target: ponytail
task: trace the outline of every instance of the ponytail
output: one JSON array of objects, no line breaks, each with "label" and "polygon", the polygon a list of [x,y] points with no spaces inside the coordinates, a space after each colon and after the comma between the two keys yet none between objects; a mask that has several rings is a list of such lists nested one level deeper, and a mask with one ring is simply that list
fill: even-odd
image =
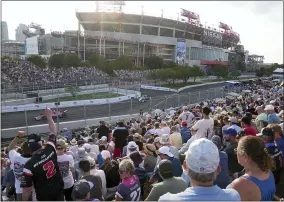
[{"label": "ponytail", "polygon": [[275,164],[273,159],[269,154],[266,148],[264,150],[264,163],[263,168],[259,168],[264,171],[269,171],[269,170],[273,171],[275,168]]}]

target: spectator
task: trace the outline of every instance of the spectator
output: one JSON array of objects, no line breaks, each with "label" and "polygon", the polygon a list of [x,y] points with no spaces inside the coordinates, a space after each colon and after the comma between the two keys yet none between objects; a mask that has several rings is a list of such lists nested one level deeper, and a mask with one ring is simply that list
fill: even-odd
[{"label": "spectator", "polygon": [[216,185],[213,185],[213,181],[215,180],[217,176],[220,171],[219,161],[220,161],[218,148],[216,146],[213,142],[205,138],[200,138],[194,141],[190,145],[186,154],[186,159],[184,163],[188,170],[188,175],[190,176],[192,187],[187,188],[185,191],[177,194],[172,194],[168,193],[160,197],[159,201],[169,200],[184,201],[221,200],[240,200],[240,196],[238,192],[232,189],[227,189],[225,190],[220,188]]},{"label": "spectator", "polygon": [[161,160],[159,164],[159,174],[163,180],[162,182],[155,184],[153,184],[153,187],[149,195],[146,199],[146,201],[158,201],[159,197],[169,192],[169,193],[174,194],[179,193],[183,191],[187,188],[187,185],[183,179],[179,177],[174,177],[173,174],[173,166],[171,162],[171,161],[164,159],[166,160]]},{"label": "spectator", "polygon": [[268,128],[272,128],[275,134],[275,142],[277,146],[277,147],[281,152],[283,156],[284,154],[284,137],[282,133],[281,126],[280,126],[276,124],[270,124],[266,127]]},{"label": "spectator", "polygon": [[99,168],[103,165],[104,161],[102,157],[101,152],[105,150],[105,146],[104,145],[100,145],[99,148],[100,152],[97,156],[99,167]]},{"label": "spectator", "polygon": [[111,159],[111,155],[110,155],[109,151],[105,150],[103,151],[102,152],[102,157],[104,161],[103,165],[101,167],[101,171],[102,169],[105,173],[106,179],[106,186],[108,191],[116,190],[117,187],[120,181],[120,178],[118,170],[119,169],[119,165],[117,161]]},{"label": "spectator", "polygon": [[[92,153],[94,156],[94,154],[97,155],[99,154],[99,146],[95,144],[94,145],[94,141],[93,138],[89,138],[88,141],[88,146],[86,147],[87,144],[84,144],[84,146],[86,150],[88,153]],[[89,148],[89,152],[88,151]]]},{"label": "spectator", "polygon": [[168,134],[169,136],[170,132],[170,128],[167,124],[166,121],[162,120],[164,121],[161,121],[160,127],[162,132],[162,134]]},{"label": "spectator", "polygon": [[92,192],[92,190],[96,187],[94,186],[98,186],[97,184],[95,185],[92,182],[84,180],[80,180],[74,184],[74,188],[72,194],[75,201],[100,201],[94,198],[91,198]]},{"label": "spectator", "polygon": [[114,158],[120,157],[122,156],[123,148],[126,144],[127,135],[128,137],[129,135],[128,130],[126,128],[123,122],[121,120],[118,124],[118,126],[113,132],[113,140],[115,144],[114,152],[113,157]]},{"label": "spectator", "polygon": [[130,134],[127,138],[127,145],[123,147],[122,157],[128,156],[127,155],[127,151],[128,151],[127,147],[129,142],[133,142],[134,140],[133,136],[131,135]]},{"label": "spectator", "polygon": [[[102,181],[99,175],[92,174],[90,173],[91,167],[91,165],[89,161],[87,160],[81,160],[79,163],[79,167],[82,174],[82,178],[79,181],[84,180],[91,182],[95,185],[97,185],[91,188],[90,189],[90,194],[89,198],[95,198],[100,200],[103,201],[104,199],[102,191]],[[76,191],[76,183],[74,186],[73,192],[74,194],[74,188]],[[78,199],[80,199],[79,197]]]},{"label": "spectator", "polygon": [[235,129],[237,133],[241,132],[242,130],[242,128],[237,125],[238,123],[238,121],[236,117],[230,117],[228,120],[230,124],[230,127]]},{"label": "spectator", "polygon": [[195,116],[189,111],[188,106],[183,106],[183,112],[179,115],[179,119],[183,122],[184,120],[187,124],[189,128],[190,127],[192,122],[195,120]]},{"label": "spectator", "polygon": [[170,139],[171,145],[178,149],[180,149],[182,146],[182,139],[181,134],[177,131],[177,127],[176,126],[172,126],[171,129]]},{"label": "spectator", "polygon": [[273,161],[267,151],[263,142],[259,137],[249,136],[245,136],[240,139],[237,149],[236,149],[238,161],[245,169],[247,171],[246,174],[235,180],[228,186],[238,191],[243,201],[272,201],[276,190],[273,174],[270,170],[273,169]]},{"label": "spectator", "polygon": [[126,153],[128,157],[131,153],[138,151],[139,151],[138,145],[133,141],[132,141],[128,143],[127,148],[127,153]]},{"label": "spectator", "polygon": [[101,137],[100,142],[101,140],[100,145],[104,145],[105,146],[105,150],[108,150],[112,155],[113,153],[114,147],[113,149],[112,145],[111,145],[107,142],[107,138],[108,137],[105,136]]},{"label": "spectator", "polygon": [[[173,174],[175,177],[179,177],[181,176],[183,171],[181,165],[180,161],[176,158],[174,156],[171,152],[169,147],[167,146],[163,146],[158,150],[158,154],[161,160],[166,159],[172,162],[173,166]],[[161,182],[162,180],[162,179],[159,174],[159,170],[158,165],[157,165],[154,171],[154,173],[150,180],[151,183],[155,183],[153,182],[157,181]]]},{"label": "spectator", "polygon": [[102,191],[103,197],[105,197],[107,193],[106,184],[106,177],[104,171],[99,169],[96,169],[96,163],[94,159],[89,159],[90,165],[90,174],[95,175],[96,175],[100,176],[102,183]]},{"label": "spectator", "polygon": [[257,131],[256,128],[251,125],[251,119],[249,117],[245,116],[243,118],[242,116],[241,122],[243,130],[246,135],[256,136],[257,135]]},{"label": "spectator", "polygon": [[264,128],[261,133],[257,135],[262,138],[265,144],[265,146],[269,155],[273,158],[275,167],[274,168],[272,171],[274,175],[275,183],[277,185],[280,180],[281,171],[283,170],[284,166],[282,162],[283,162],[283,156],[280,151],[275,144],[275,134],[273,129],[271,128]]},{"label": "spectator", "polygon": [[100,121],[100,125],[96,132],[99,134],[98,137],[100,140],[103,136],[107,137],[108,137],[108,136],[110,132],[109,128],[106,126],[104,121]]},{"label": "spectator", "polygon": [[[87,156],[88,156],[92,159],[97,160],[97,156],[99,153],[99,149],[98,145],[91,145],[87,143],[86,142],[83,146],[87,154]],[[94,149],[98,151],[94,152],[91,152],[92,146],[96,146],[96,149]]]},{"label": "spectator", "polygon": [[161,147],[164,146],[168,146],[170,148],[170,152],[173,154],[176,159],[179,159],[179,154],[178,149],[174,146],[171,145],[170,140],[170,135],[166,134],[162,135],[159,142]]},{"label": "spectator", "polygon": [[268,119],[268,124],[280,124],[281,122],[279,116],[277,116],[276,112],[275,114],[274,106],[272,105],[266,105],[264,111],[266,112]]},{"label": "spectator", "polygon": [[144,167],[147,173],[151,174],[154,170],[156,165],[157,159],[156,149],[154,145],[152,144],[146,144],[144,148],[146,155],[146,157],[144,159]]},{"label": "spectator", "polygon": [[180,154],[183,154],[188,150],[189,146],[194,140],[205,137],[210,139],[211,138],[213,134],[214,120],[209,117],[210,112],[211,114],[211,109],[208,107],[204,107],[203,110],[203,119],[200,120],[196,122],[194,126],[192,127],[192,131],[194,131],[194,136],[187,141],[186,145],[183,146],[179,151]]},{"label": "spectator", "polygon": [[63,139],[59,139],[57,142],[56,151],[57,149],[57,159],[60,172],[63,179],[64,185],[64,191],[65,200],[68,201],[72,201],[72,192],[74,183],[74,179],[73,176],[75,176],[74,161],[72,156],[64,154],[66,147],[67,149],[67,144]]},{"label": "spectator", "polygon": [[134,175],[134,172],[135,168],[133,162],[129,159],[125,159],[120,162],[119,167],[119,171],[120,177],[122,181],[119,185],[116,194],[116,201],[140,201],[141,191],[140,185],[138,177]]},{"label": "spectator", "polygon": [[220,150],[222,146],[221,138],[218,136],[214,135],[211,140],[217,147],[219,149],[220,165],[221,170],[218,174],[215,181],[214,180],[214,185],[218,185],[219,188],[225,189],[231,181],[229,174],[228,163],[228,158],[227,154],[223,151],[220,151]]},{"label": "spectator", "polygon": [[224,150],[228,157],[228,164],[229,172],[230,176],[233,176],[234,173],[242,172],[243,168],[238,162],[237,156],[235,152],[235,148],[236,149],[238,144],[236,140],[237,132],[234,128],[228,128],[228,129],[224,131],[224,137],[225,141],[229,143],[227,147]]},{"label": "spectator", "polygon": [[180,131],[182,138],[182,142],[183,144],[187,142],[191,137],[191,134],[189,128],[188,129],[187,124],[184,120],[181,124],[181,128]]}]

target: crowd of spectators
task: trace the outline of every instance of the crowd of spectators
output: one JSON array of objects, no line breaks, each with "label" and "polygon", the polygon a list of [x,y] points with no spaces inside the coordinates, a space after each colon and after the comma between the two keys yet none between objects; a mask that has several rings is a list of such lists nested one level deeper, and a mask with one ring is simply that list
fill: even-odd
[{"label": "crowd of spectators", "polygon": [[172,108],[168,110],[156,109],[146,113],[141,112],[139,117],[126,122],[122,120],[115,125],[107,125],[103,120],[97,128],[87,127],[83,130],[73,131],[66,129],[57,133],[51,110],[46,109],[45,113],[47,117],[51,133],[47,141],[41,139],[40,135],[34,134],[27,136],[25,141],[19,146],[19,141],[25,137],[24,133],[20,131],[11,143],[2,153],[1,159],[2,173],[2,190],[8,200],[65,200],[96,201],[100,200],[133,201],[145,200],[150,201],[163,201],[170,200],[181,201],[192,200],[196,201],[203,200],[267,201],[276,200],[283,196],[284,162],[284,138],[283,134],[284,108],[284,97],[276,92],[282,86],[276,85],[271,88],[258,81],[246,87],[252,93],[243,93],[234,97],[213,100],[191,105],[186,104],[179,109]]},{"label": "crowd of spectators", "polygon": [[2,83],[8,86],[8,85],[16,87],[20,85],[26,84],[41,85],[57,83],[62,83],[67,84],[79,82],[82,83],[91,81],[96,82],[103,81],[114,80],[119,78],[120,81],[131,81],[147,82],[147,76],[151,70],[139,71],[133,70],[117,70],[113,72],[116,74],[112,77],[94,67],[58,68],[41,68],[35,65],[30,62],[23,60],[21,61],[9,59],[3,59],[1,66],[1,73]]}]

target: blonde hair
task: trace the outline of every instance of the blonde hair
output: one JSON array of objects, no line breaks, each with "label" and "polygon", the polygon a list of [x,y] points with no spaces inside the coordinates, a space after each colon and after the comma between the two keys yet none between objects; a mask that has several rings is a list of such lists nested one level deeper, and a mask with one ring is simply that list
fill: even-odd
[{"label": "blonde hair", "polygon": [[125,171],[125,172],[130,174],[133,175],[134,173],[135,168],[132,160],[128,159],[124,159],[120,162],[119,167],[119,169]]}]

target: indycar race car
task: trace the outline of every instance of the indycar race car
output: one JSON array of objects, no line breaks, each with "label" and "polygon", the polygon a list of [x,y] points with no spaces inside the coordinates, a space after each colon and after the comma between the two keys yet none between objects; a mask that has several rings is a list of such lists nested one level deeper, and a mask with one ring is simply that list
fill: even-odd
[{"label": "indycar race car", "polygon": [[[58,111],[54,110],[53,109],[53,113],[52,118],[55,119],[57,118],[57,113],[58,115],[58,117],[61,118],[68,116],[67,115],[68,110],[64,110],[56,112]],[[35,120],[38,121],[45,120],[47,119],[45,115],[43,114],[40,115],[35,117]]]},{"label": "indycar race car", "polygon": [[142,103],[143,103],[148,100],[149,100],[148,96],[146,95],[142,95],[142,96],[138,98],[138,101]]}]

